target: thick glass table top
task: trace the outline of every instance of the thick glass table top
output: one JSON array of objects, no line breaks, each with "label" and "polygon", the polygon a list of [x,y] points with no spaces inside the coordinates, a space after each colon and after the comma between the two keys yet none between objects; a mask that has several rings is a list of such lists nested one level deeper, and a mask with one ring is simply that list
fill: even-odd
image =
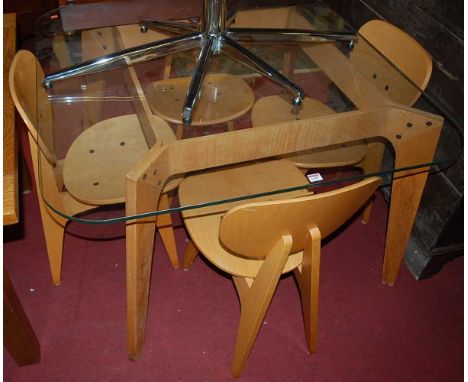
[{"label": "thick glass table top", "polygon": [[[240,28],[289,28],[348,33],[356,36],[356,40],[290,44],[270,42],[248,42],[243,45],[304,90],[305,97],[301,105],[293,105],[293,95],[258,71],[223,52],[214,55],[208,63],[202,87],[193,111],[191,124],[182,124],[182,110],[200,52],[199,46],[136,64],[56,81],[48,90],[43,85],[44,76],[83,62],[141,45],[173,37],[153,30],[142,32],[138,24],[68,32],[63,31],[59,11],[46,14],[37,24],[36,53],[38,58],[37,77],[37,126],[39,147],[39,171],[42,195],[47,205],[60,215],[82,223],[110,223],[200,207],[206,204],[221,204],[254,198],[268,198],[298,189],[314,190],[320,187],[353,182],[368,176],[381,175],[385,185],[390,185],[394,176],[406,172],[443,170],[455,161],[462,151],[461,139],[448,116],[422,89],[427,83],[415,83],[403,74],[362,36],[322,2],[313,2],[308,6],[245,9],[237,13],[229,26]],[[180,182],[190,175],[230,166],[281,158],[294,162],[304,173],[303,184],[292,187],[286,183],[258,193],[240,192],[236,197],[209,192],[201,205],[181,204],[175,198],[170,206],[159,206],[135,213],[123,207],[132,193],[129,179],[154,187],[154,192],[176,195]],[[374,142],[385,147],[382,164],[368,172],[350,170],[347,165],[360,165]],[[441,132],[443,139],[453,141],[453,152],[434,151]],[[347,168],[330,176],[330,169]],[[433,137],[425,139],[429,131],[434,132]]]}]

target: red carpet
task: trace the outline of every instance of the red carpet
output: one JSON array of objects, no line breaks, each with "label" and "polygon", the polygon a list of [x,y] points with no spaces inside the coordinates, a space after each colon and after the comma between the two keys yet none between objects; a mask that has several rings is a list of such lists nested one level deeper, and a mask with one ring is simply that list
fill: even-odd
[{"label": "red carpet", "polygon": [[[230,366],[239,314],[239,303],[230,278],[214,270],[200,257],[188,272],[172,269],[158,238],[155,251],[146,342],[140,359],[134,363],[126,358],[125,245],[123,225],[87,226],[73,223],[69,225],[65,240],[62,285],[54,287],[51,282],[35,191],[22,198],[23,207],[24,239],[4,243],[4,262],[41,344],[42,360],[40,364],[18,368],[8,353],[4,351],[4,381],[231,381]],[[463,377],[463,258],[458,258],[431,279],[417,282],[404,267],[394,288],[381,285],[380,278],[386,217],[386,204],[379,195],[370,225],[363,225],[357,220],[324,245],[322,258],[318,350],[317,354],[308,356],[305,346],[299,295],[291,275],[280,282],[241,381],[461,381]],[[180,255],[186,246],[184,229],[179,226],[177,233]],[[103,235],[105,240],[94,240]]]}]

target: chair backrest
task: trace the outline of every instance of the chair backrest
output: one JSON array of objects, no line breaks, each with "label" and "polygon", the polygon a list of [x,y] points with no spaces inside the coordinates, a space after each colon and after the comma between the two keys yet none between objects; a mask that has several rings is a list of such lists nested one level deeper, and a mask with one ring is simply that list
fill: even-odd
[{"label": "chair backrest", "polygon": [[[37,88],[36,81],[42,81],[44,75],[40,66],[35,56],[30,51],[24,50],[20,50],[16,54],[12,62],[9,74],[9,80],[10,90],[15,106],[20,114],[30,133],[50,163],[55,161],[52,148],[52,111],[46,92],[42,87]],[[36,124],[39,123],[37,116],[39,116],[41,126],[41,130],[39,133]]]},{"label": "chair backrest", "polygon": [[307,239],[309,229],[317,225],[323,238],[333,232],[345,222],[369,199],[381,182],[380,177],[373,177],[351,185],[335,190],[319,194],[296,198],[245,204],[231,209],[223,216],[220,226],[219,237],[222,243],[230,250],[245,257],[262,258],[266,256],[271,248],[278,242],[282,235],[290,234],[293,239],[291,253],[297,253],[303,249]]},{"label": "chair backrest", "polygon": [[424,90],[428,84],[432,71],[432,59],[428,52],[412,37],[397,27],[385,21],[376,19],[368,22],[359,29],[358,33],[374,47],[413,82],[415,86],[411,85],[382,59],[378,57],[366,41],[358,41],[355,45],[351,57],[355,64],[361,66],[366,73],[366,77],[375,82],[376,86],[389,94],[389,97],[399,103],[410,106],[418,99],[421,93],[418,89]]}]

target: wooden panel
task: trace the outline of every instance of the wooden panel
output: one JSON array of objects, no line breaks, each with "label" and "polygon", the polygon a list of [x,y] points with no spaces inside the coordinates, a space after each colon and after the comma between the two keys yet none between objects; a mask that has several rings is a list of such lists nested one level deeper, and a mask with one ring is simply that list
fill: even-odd
[{"label": "wooden panel", "polygon": [[17,223],[19,219],[18,212],[18,169],[17,140],[15,130],[15,113],[14,106],[10,91],[8,79],[9,75],[9,71],[16,49],[16,18],[15,14],[4,14],[3,19],[3,119],[3,217],[3,224],[5,225]]}]

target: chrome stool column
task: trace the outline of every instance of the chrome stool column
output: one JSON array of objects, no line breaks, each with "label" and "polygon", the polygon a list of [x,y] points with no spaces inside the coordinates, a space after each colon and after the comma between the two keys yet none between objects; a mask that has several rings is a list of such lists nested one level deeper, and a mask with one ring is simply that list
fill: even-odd
[{"label": "chrome stool column", "polygon": [[190,124],[193,110],[199,96],[206,70],[207,64],[211,56],[224,52],[234,59],[243,63],[264,76],[270,79],[291,93],[293,97],[293,105],[299,105],[304,97],[304,91],[297,85],[256,55],[251,52],[239,43],[249,43],[294,44],[313,43],[327,41],[353,41],[357,37],[353,34],[342,32],[320,32],[311,30],[270,28],[225,28],[228,21],[227,17],[226,0],[204,0],[204,8],[199,22],[183,22],[148,20],[140,21],[141,32],[145,32],[149,29],[164,31],[178,36],[130,48],[81,63],[45,76],[43,84],[46,89],[52,87],[53,82],[73,77],[91,74],[111,69],[118,68],[162,57],[171,54],[196,48],[201,48],[190,86],[188,90],[182,112],[182,119],[184,124]]}]

